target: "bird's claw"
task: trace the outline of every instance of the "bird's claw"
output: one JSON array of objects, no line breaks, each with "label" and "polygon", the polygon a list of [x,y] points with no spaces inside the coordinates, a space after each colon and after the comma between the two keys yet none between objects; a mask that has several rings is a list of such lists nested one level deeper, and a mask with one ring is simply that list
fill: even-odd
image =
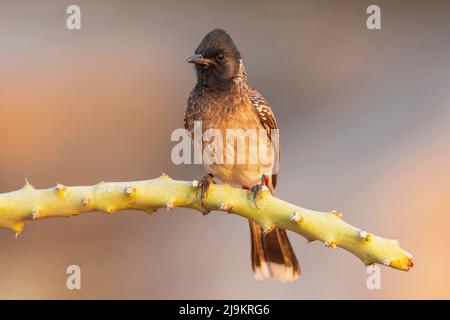
[{"label": "bird's claw", "polygon": [[213,179],[214,176],[212,174],[208,174],[201,179],[198,184],[198,192],[200,192],[200,198],[202,207],[205,207],[205,202],[207,198],[207,193],[211,183],[215,183]]},{"label": "bird's claw", "polygon": [[264,174],[262,177],[262,180],[260,184],[255,185],[248,190],[248,192],[247,196],[249,200],[252,200],[255,206],[255,207],[259,209],[257,202],[257,198],[260,194],[261,190],[263,190],[265,186],[266,177]]}]

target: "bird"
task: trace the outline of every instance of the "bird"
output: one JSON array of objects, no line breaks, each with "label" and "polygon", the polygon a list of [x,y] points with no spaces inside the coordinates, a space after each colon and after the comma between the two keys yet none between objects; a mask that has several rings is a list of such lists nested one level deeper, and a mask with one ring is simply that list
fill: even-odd
[{"label": "bird", "polygon": [[[215,177],[226,183],[239,186],[251,191],[255,200],[259,191],[265,186],[273,194],[277,181],[277,169],[279,158],[279,139],[275,139],[274,134],[277,130],[277,122],[267,100],[253,87],[249,84],[246,70],[241,54],[231,37],[225,30],[216,28],[206,34],[191,57],[186,60],[195,66],[197,81],[188,98],[184,119],[185,128],[190,134],[193,140],[194,127],[195,121],[201,121],[203,131],[210,129],[217,129],[226,137],[226,129],[243,130],[254,129],[263,131],[267,136],[268,141],[275,144],[274,161],[268,164],[260,161],[250,162],[248,157],[251,150],[247,145],[240,152],[245,152],[247,157],[244,162],[230,161],[224,161],[220,163],[203,163],[208,174],[202,181],[202,193],[207,191],[209,185]],[[275,279],[282,282],[290,282],[298,278],[301,273],[301,269],[285,230],[276,227],[269,230],[265,230],[253,220],[249,220],[251,239],[251,258],[253,274],[257,280],[264,280]],[[249,136],[249,144],[254,141],[255,136]],[[234,157],[239,157],[236,145]],[[203,142],[204,148],[209,146]]]}]

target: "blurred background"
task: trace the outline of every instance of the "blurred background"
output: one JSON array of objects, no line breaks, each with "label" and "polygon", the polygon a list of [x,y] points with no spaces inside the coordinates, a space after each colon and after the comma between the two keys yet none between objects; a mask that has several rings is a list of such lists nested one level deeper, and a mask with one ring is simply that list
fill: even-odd
[{"label": "blurred background", "polygon": [[[111,216],[100,213],[82,215],[72,219],[49,219],[28,224],[17,241],[9,230],[0,229],[0,298],[134,299],[303,299],[322,298],[355,299],[450,298],[450,231],[450,36],[450,2],[446,1],[201,1],[33,1],[0,1],[0,193],[20,188],[27,177],[36,188],[46,188],[58,183],[83,186],[103,181],[139,180],[157,177],[163,171],[178,179],[198,179],[205,174],[201,166],[171,164],[171,131],[182,126],[186,100],[195,82],[193,67],[184,62],[207,32],[216,26],[228,30],[244,57],[251,82],[268,98],[281,127],[282,158],[277,196],[308,208],[319,210],[339,209],[351,224],[389,238],[398,238],[403,248],[414,254],[415,267],[408,273],[381,267],[381,290],[368,290],[366,268],[357,258],[343,250],[329,250],[319,243],[306,244],[304,239],[291,233],[291,240],[304,270],[301,279],[291,284],[255,281],[251,275],[249,224],[241,217],[212,213],[206,217],[188,209],[162,210],[152,217],[140,212],[121,212]],[[82,31],[71,31],[66,28],[66,6],[76,3],[82,9]],[[73,263],[82,267],[82,290],[66,290],[66,268]],[[382,30],[371,31],[366,28],[366,7],[375,3],[381,7]]]}]

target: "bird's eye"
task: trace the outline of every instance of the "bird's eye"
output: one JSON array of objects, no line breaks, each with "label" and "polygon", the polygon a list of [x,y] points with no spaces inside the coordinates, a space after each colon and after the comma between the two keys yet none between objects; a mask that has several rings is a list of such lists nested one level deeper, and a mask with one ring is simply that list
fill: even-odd
[{"label": "bird's eye", "polygon": [[224,59],[224,55],[223,54],[219,54],[215,57],[217,58],[215,59],[219,61]]}]

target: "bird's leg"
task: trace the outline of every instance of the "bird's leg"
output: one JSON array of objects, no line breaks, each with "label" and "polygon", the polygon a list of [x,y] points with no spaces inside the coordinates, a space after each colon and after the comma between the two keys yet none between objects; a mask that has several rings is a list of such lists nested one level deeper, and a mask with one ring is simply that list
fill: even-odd
[{"label": "bird's leg", "polygon": [[255,185],[248,190],[248,194],[247,195],[249,200],[251,199],[254,203],[257,209],[258,208],[259,208],[257,204],[257,198],[261,191],[262,190],[267,186],[269,182],[266,176],[267,175],[262,175],[261,182],[260,184]]},{"label": "bird's leg", "polygon": [[200,192],[200,198],[202,207],[204,207],[204,203],[207,198],[207,194],[209,187],[211,183],[215,183],[213,179],[215,177],[211,174],[208,174],[201,179],[198,185],[198,192]]}]

